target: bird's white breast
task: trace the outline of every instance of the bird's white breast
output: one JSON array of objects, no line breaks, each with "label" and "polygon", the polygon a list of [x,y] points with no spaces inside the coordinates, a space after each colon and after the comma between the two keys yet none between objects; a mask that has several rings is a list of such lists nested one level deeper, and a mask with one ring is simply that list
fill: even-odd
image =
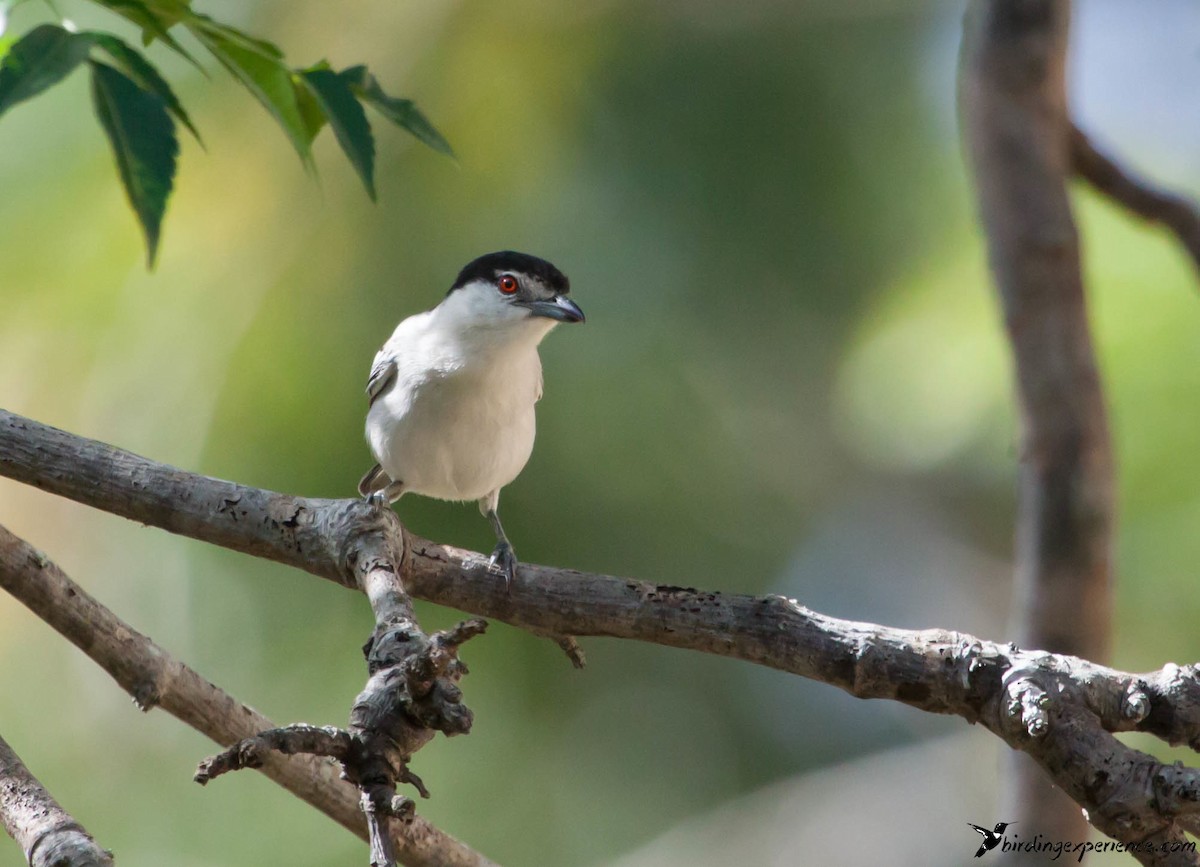
[{"label": "bird's white breast", "polygon": [[396,382],[375,400],[367,416],[366,431],[370,448],[386,473],[394,480],[403,482],[405,490],[444,500],[477,500],[513,481],[529,459],[535,436],[535,404],[540,392],[541,368],[537,350],[538,334],[527,340],[496,340],[494,335],[449,334],[433,326],[435,311],[404,320],[383,350],[392,352],[397,368]]}]

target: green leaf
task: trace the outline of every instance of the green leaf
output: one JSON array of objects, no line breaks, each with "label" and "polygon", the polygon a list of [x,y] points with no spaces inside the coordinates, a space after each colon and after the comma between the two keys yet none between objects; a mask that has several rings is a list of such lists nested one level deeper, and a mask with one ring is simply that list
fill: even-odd
[{"label": "green leaf", "polygon": [[162,42],[203,72],[203,69],[191,54],[167,30],[181,21],[187,11],[187,2],[165,4],[156,2],[151,5],[139,0],[95,0],[106,7],[142,28],[142,43],[148,46],[156,39]]},{"label": "green leaf", "polygon": [[407,131],[419,140],[431,148],[453,158],[454,154],[450,144],[415,105],[411,100],[392,97],[386,94],[365,66],[360,65],[345,69],[339,74],[347,82],[358,97],[369,104],[386,118]]},{"label": "green leaf", "polygon": [[284,54],[274,43],[251,36],[243,31],[217,21],[209,16],[199,13],[189,12],[186,17],[186,23],[189,29],[202,31],[217,39],[235,44],[244,49],[258,53],[266,57],[282,61]]},{"label": "green leaf", "polygon": [[96,113],[111,144],[125,191],[145,234],[149,266],[154,267],[162,219],[173,184],[178,148],[174,124],[161,97],[140,87],[122,72],[104,63],[90,60],[92,95]]},{"label": "green leaf", "polygon": [[371,199],[376,199],[373,174],[375,151],[372,133],[363,108],[356,98],[348,82],[336,73],[326,68],[313,68],[300,73],[324,113],[342,149],[359,175]]},{"label": "green leaf", "polygon": [[326,116],[321,106],[317,101],[311,89],[300,74],[293,73],[292,78],[293,87],[302,119],[303,119],[310,144],[327,122]]},{"label": "green leaf", "polygon": [[15,42],[15,37],[8,35],[0,35],[0,62],[2,62],[4,58],[8,53],[10,49]]},{"label": "green leaf", "polygon": [[[177,23],[191,13],[191,0],[145,0],[147,6],[164,21],[168,21],[172,24]],[[106,3],[112,0],[105,0]]]},{"label": "green leaf", "polygon": [[236,79],[242,83],[283,128],[306,167],[310,165],[310,150],[311,136],[298,102],[290,71],[280,61],[277,48],[272,52],[264,50],[263,46],[274,46],[254,40],[231,38],[225,34],[233,29],[203,23],[202,16],[191,16],[202,23],[188,23],[189,29]]},{"label": "green leaf", "polygon": [[162,99],[168,111],[188,129],[197,140],[202,143],[201,137],[167,82],[142,54],[114,35],[90,31],[80,35],[87,35],[114,60],[118,67],[140,87],[157,95]]},{"label": "green leaf", "polygon": [[0,63],[0,115],[13,106],[38,94],[62,80],[86,58],[91,42],[58,26],[46,24],[35,28],[13,44]]}]

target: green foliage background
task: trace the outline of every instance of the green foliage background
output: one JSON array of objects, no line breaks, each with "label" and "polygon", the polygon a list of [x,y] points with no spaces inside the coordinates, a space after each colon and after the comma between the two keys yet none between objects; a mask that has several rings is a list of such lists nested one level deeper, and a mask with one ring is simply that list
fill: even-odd
[{"label": "green foliage background", "polygon": [[[213,3],[203,10],[283,46],[296,63],[366,64],[390,92],[414,97],[455,148],[457,164],[391,129],[376,130],[375,205],[329,134],[314,143],[315,184],[266,114],[217,68],[209,80],[160,47],[149,49],[203,135],[207,151],[182,136],[179,174],[152,275],[80,75],[4,115],[0,130],[0,405],[188,469],[312,496],[350,496],[369,459],[362,437],[363,385],[373,352],[401,317],[436,303],[460,266],[478,253],[510,246],[548,257],[567,272],[589,323],[548,337],[539,441],[528,469],[504,494],[506,528],[525,560],[737,592],[783,592],[825,613],[904,626],[941,626],[1005,638],[1016,451],[1007,359],[953,131],[952,63],[940,64],[959,9],[935,3],[870,3],[854,14],[824,2],[754,5],[516,2]],[[727,661],[605,640],[584,641],[591,665],[577,674],[552,645],[497,624],[467,652],[474,733],[424,749],[413,766],[434,792],[421,812],[503,864],[606,864],[672,827],[775,782],[963,729],[961,725]],[[213,747],[160,712],[143,715],[85,658],[11,600],[0,599],[0,733],[123,865],[365,864],[365,847],[325,819],[251,773],[196,787],[191,769]],[[1193,447],[1200,390],[1200,310],[1193,272],[1169,240],[1081,192],[1078,210],[1121,471],[1117,663],[1132,669],[1197,658],[1200,458]],[[364,677],[359,648],[371,625],[363,599],[309,577],[113,519],[0,480],[0,520],[44,550],[103,602],[236,695],[281,722],[341,723]],[[994,821],[930,786],[914,764],[908,791],[953,864],[969,849],[960,823]],[[405,499],[398,511],[418,533],[482,550],[491,544],[475,508]],[[886,847],[886,816],[850,809],[824,836]],[[78,24],[138,36],[90,5],[59,4]],[[975,732],[968,745],[978,768],[995,763],[992,742]],[[14,31],[48,19],[30,3],[13,12]],[[427,628],[454,621],[457,613],[424,606]],[[19,863],[15,848],[0,842],[0,864]]]}]

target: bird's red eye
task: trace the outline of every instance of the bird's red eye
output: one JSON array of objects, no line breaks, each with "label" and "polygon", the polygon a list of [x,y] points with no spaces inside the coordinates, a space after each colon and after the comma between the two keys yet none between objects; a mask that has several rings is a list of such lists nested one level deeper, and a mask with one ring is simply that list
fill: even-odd
[{"label": "bird's red eye", "polygon": [[518,288],[518,281],[511,275],[502,275],[497,284],[500,291],[506,294],[511,294],[516,292]]}]

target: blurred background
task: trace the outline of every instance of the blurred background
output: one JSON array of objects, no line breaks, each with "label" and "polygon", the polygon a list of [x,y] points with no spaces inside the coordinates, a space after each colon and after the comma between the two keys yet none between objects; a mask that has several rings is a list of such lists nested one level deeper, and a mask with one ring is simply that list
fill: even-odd
[{"label": "blurred background", "polygon": [[[174,465],[259,486],[314,496],[349,496],[370,459],[363,439],[364,381],[374,352],[401,317],[435,304],[469,258],[509,246],[549,258],[568,274],[588,325],[556,331],[542,346],[547,380],[533,460],[504,496],[505,524],[523,560],[733,592],[786,594],[826,614],[905,627],[943,627],[1006,638],[1016,445],[1008,361],[956,135],[954,81],[962,4],[913,0],[494,2],[197,2],[196,7],[281,44],[292,62],[368,63],[389,92],[414,98],[457,149],[457,165],[376,119],[380,203],[372,206],[328,131],[317,141],[318,180],[308,177],[268,115],[211,61],[212,80],[152,48],[205,137],[206,151],[186,137],[156,272],[145,272],[140,238],[79,74],[0,121],[0,406]],[[979,840],[964,823],[995,824],[996,743],[987,733],[895,704],[857,701],[829,687],[732,661],[613,640],[583,640],[590,666],[576,673],[552,644],[497,623],[466,651],[473,734],[426,747],[413,763],[434,794],[419,810],[503,865],[966,864]],[[159,710],[143,716],[103,672],[13,600],[0,596],[0,731],[55,794],[128,867],[365,864],[364,845],[257,774],[237,774],[202,789],[189,778],[212,745]],[[1136,670],[1200,657],[1194,568],[1200,557],[1200,451],[1194,447],[1200,384],[1200,310],[1195,272],[1171,240],[1080,189],[1076,198],[1096,335],[1119,459],[1120,513],[1115,664]],[[220,685],[281,723],[342,724],[365,675],[359,648],[372,626],[363,598],[307,575],[131,524],[0,479],[0,521],[41,548],[101,601]],[[1143,173],[1198,195],[1200,8],[1186,0],[1157,0],[1153,16],[1122,0],[1078,0],[1072,44],[1072,99],[1081,125]],[[493,540],[474,507],[404,498],[398,512],[418,534],[484,551]],[[58,0],[64,17],[134,36],[121,22],[86,4]],[[11,15],[13,33],[49,19],[46,5],[25,3]],[[456,621],[458,612],[422,606],[427,629]],[[0,865],[20,863],[17,847],[0,840]]]}]

